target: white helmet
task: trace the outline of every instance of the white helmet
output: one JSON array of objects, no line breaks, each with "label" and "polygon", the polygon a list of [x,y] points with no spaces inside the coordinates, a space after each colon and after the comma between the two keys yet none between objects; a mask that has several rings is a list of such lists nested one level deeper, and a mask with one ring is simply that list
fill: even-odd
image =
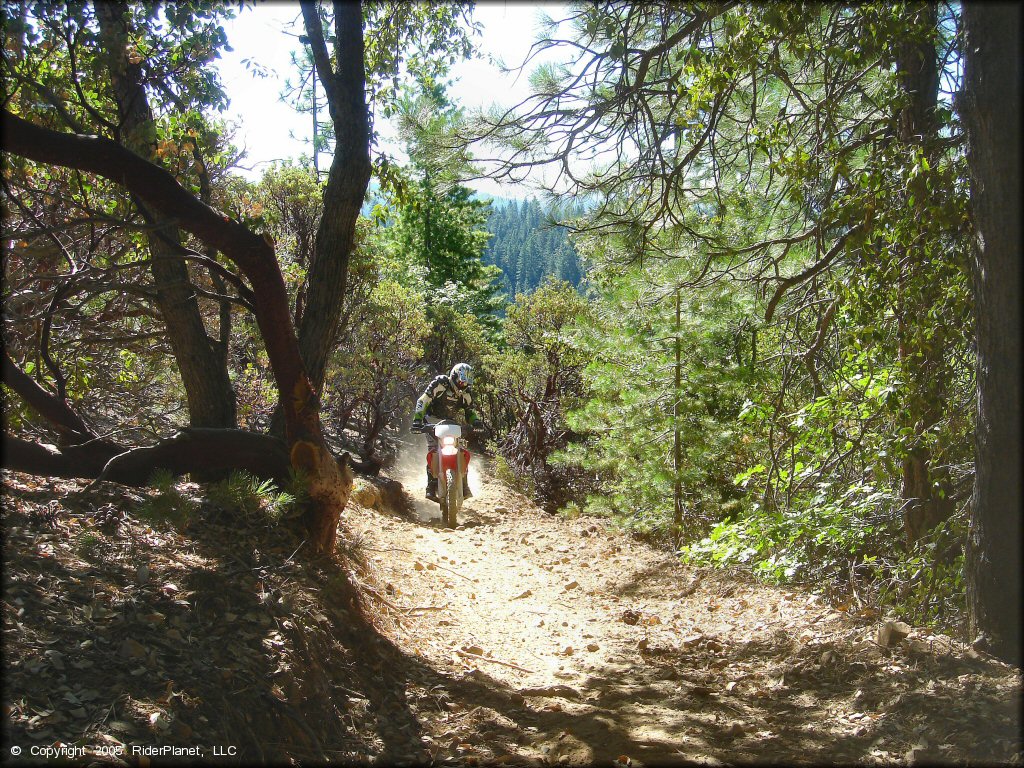
[{"label": "white helmet", "polygon": [[472,384],[472,378],[473,374],[471,366],[465,363],[458,363],[452,369],[450,373],[450,378],[453,384],[459,389],[465,389]]}]

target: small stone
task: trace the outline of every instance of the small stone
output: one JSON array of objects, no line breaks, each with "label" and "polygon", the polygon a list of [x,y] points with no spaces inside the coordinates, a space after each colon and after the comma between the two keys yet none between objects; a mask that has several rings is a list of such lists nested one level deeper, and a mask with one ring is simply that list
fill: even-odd
[{"label": "small stone", "polygon": [[876,641],[878,645],[886,648],[894,646],[907,637],[911,631],[911,627],[904,622],[894,621],[886,621],[877,628],[876,635]]},{"label": "small stone", "polygon": [[61,652],[54,650],[49,650],[44,653],[52,666],[59,671],[63,671],[65,668],[63,661],[63,655]]},{"label": "small stone", "polygon": [[733,738],[745,735],[745,730],[742,724],[738,723],[732,723],[725,731],[724,735]]}]

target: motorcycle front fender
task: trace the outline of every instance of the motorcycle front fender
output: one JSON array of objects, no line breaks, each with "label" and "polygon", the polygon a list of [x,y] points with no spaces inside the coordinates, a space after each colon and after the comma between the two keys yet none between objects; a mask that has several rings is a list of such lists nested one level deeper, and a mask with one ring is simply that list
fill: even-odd
[{"label": "motorcycle front fender", "polygon": [[447,453],[443,451],[441,453],[441,464],[442,470],[455,470],[460,469],[458,459],[458,451],[450,450],[452,451]]}]

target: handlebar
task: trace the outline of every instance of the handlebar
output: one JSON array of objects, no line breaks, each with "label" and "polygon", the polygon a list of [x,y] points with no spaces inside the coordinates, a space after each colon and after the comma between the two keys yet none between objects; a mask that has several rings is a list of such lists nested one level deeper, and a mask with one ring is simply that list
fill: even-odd
[{"label": "handlebar", "polygon": [[[419,425],[414,424],[410,427],[410,431],[414,433],[431,434],[434,426],[440,422],[424,422]],[[463,437],[468,437],[476,431],[472,425],[462,425]]]}]

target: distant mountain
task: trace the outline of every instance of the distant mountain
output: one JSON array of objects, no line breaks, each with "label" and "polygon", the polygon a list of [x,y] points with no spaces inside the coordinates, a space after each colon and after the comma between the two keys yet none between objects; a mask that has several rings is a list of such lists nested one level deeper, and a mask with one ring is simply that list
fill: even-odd
[{"label": "distant mountain", "polygon": [[567,228],[554,222],[578,217],[583,209],[558,210],[544,207],[535,199],[520,201],[489,197],[493,201],[486,227],[492,234],[483,256],[483,262],[497,266],[502,270],[504,287],[509,298],[535,290],[547,276],[551,275],[578,287],[584,274],[576,249],[569,240]]},{"label": "distant mountain", "polygon": [[[503,272],[502,282],[505,293],[512,300],[518,293],[529,293],[536,289],[548,275],[565,280],[577,288],[585,273],[575,248],[569,240],[567,228],[554,222],[574,218],[582,214],[583,208],[557,209],[544,206],[534,198],[523,200],[493,196],[485,193],[474,193],[473,198],[491,203],[486,226],[491,235],[482,257],[484,263],[498,266]],[[375,204],[386,202],[379,192],[379,185],[372,180],[360,213],[365,217],[370,217]]]}]

